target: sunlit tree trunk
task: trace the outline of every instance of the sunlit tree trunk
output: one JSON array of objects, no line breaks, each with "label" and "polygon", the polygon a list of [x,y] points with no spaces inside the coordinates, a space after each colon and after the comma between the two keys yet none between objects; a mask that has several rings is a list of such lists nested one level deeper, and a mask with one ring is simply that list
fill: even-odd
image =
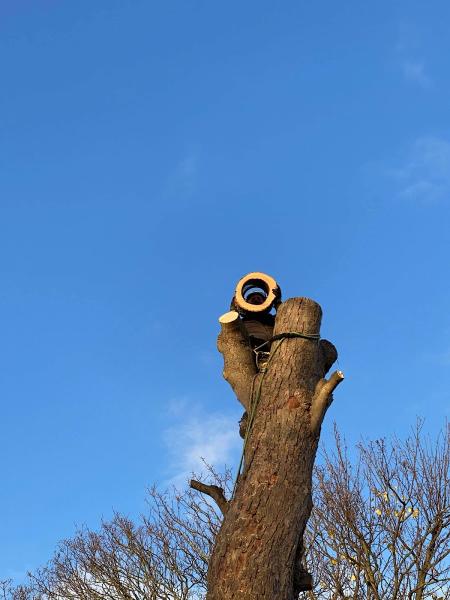
[{"label": "sunlit tree trunk", "polygon": [[239,478],[234,497],[222,506],[224,521],[217,537],[209,565],[207,600],[294,600],[301,590],[310,589],[312,579],[303,567],[303,534],[312,506],[311,497],[312,473],[323,417],[332,400],[332,392],[344,377],[340,371],[336,372],[327,380],[323,378],[337,357],[334,345],[319,338],[322,311],[318,303],[306,298],[291,298],[279,307],[275,322],[274,335],[269,362],[265,373],[258,372],[243,324],[236,312],[221,319],[222,329],[217,345],[224,358],[224,377],[230,384],[249,415],[254,417],[245,447],[243,471]]}]

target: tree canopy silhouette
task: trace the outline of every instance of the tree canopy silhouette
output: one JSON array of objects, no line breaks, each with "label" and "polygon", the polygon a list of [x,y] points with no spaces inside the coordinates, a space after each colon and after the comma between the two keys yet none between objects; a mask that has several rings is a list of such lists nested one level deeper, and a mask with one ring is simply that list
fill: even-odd
[{"label": "tree canopy silhouette", "polygon": [[[353,460],[337,430],[334,448],[322,451],[320,463],[315,467],[313,494],[314,507],[305,534],[305,559],[314,581],[313,589],[300,595],[313,600],[450,600],[450,428],[447,424],[434,441],[423,434],[420,421],[406,440],[381,439],[358,444]],[[191,489],[180,491],[174,489],[162,493],[153,487],[149,492],[147,513],[135,521],[118,513],[109,521],[103,522],[97,532],[84,527],[72,538],[61,542],[54,556],[45,567],[30,574],[26,585],[13,588],[10,582],[2,582],[2,600],[200,600],[206,597],[208,561],[223,516],[209,497]],[[209,468],[207,483],[223,488],[225,497],[230,497],[232,477],[229,470],[222,475]]]}]

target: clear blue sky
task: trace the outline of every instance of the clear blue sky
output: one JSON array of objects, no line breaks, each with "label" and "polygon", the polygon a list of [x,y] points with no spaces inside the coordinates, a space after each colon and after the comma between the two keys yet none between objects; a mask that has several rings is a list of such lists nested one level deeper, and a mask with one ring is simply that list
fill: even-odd
[{"label": "clear blue sky", "polygon": [[133,515],[144,509],[146,486],[182,480],[203,455],[219,464],[237,462],[241,442],[236,432],[240,409],[221,375],[221,359],[215,349],[218,316],[227,309],[236,281],[248,271],[263,270],[278,278],[285,296],[306,295],[320,302],[324,311],[322,334],[337,345],[346,380],[338,390],[322,433],[326,443],[335,419],[349,440],[406,432],[418,415],[424,415],[432,432],[441,425],[449,405],[450,353],[450,68],[449,5],[447,1],[250,2],[75,0],[2,0],[0,4],[0,381],[1,413],[0,578],[22,576],[48,559],[59,539],[72,535],[76,523],[94,526],[114,509]]}]

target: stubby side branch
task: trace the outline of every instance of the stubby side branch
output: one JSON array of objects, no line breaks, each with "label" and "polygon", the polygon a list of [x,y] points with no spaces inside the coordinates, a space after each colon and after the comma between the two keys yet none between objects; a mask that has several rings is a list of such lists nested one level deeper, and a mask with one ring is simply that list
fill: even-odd
[{"label": "stubby side branch", "polygon": [[196,480],[190,480],[190,487],[211,497],[216,503],[223,515],[225,515],[228,509],[228,502],[225,497],[223,488],[215,485],[208,485],[203,483]]},{"label": "stubby side branch", "polygon": [[337,351],[334,345],[329,341],[325,339],[321,339],[319,344],[321,349],[323,369],[323,376],[325,376],[331,368],[334,363],[337,359],[338,355]]},{"label": "stubby side branch", "polygon": [[335,371],[328,380],[322,378],[317,384],[311,407],[311,428],[314,433],[320,428],[327,409],[328,409],[332,401],[332,394],[334,390],[344,379],[344,375],[342,371]]},{"label": "stubby side branch", "polygon": [[229,311],[220,317],[219,321],[221,325],[221,333],[219,334],[217,346],[224,359],[224,368],[223,375],[226,380],[230,384],[238,399],[247,411],[249,410],[250,402],[252,380],[257,372],[256,364],[247,333],[237,311]]}]

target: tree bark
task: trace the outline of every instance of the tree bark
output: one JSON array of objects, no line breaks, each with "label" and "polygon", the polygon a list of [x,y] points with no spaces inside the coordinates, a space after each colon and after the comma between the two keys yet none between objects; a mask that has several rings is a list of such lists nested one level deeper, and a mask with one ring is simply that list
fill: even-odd
[{"label": "tree bark", "polygon": [[[229,502],[209,563],[207,600],[297,600],[299,592],[310,585],[310,578],[303,568],[303,533],[312,508],[311,494],[313,462],[316,454],[322,420],[332,400],[332,391],[344,377],[339,370],[326,381],[324,376],[338,355],[331,342],[295,337],[283,338],[272,343],[271,356],[265,374],[251,368],[252,351],[238,322],[235,318],[231,323],[223,323],[218,346],[224,357],[225,367],[224,374],[246,409],[252,411],[256,387],[260,392],[244,454],[244,469],[239,479],[234,498]],[[306,298],[291,298],[279,307],[275,323],[274,336],[286,333],[319,334],[322,312],[318,303]]]},{"label": "tree bark", "polygon": [[224,368],[223,375],[234,391],[238,399],[247,411],[249,410],[252,386],[252,382],[257,372],[254,354],[251,348],[250,341],[244,324],[236,311],[229,311],[219,318],[222,329],[218,339],[218,348],[224,357]]}]

